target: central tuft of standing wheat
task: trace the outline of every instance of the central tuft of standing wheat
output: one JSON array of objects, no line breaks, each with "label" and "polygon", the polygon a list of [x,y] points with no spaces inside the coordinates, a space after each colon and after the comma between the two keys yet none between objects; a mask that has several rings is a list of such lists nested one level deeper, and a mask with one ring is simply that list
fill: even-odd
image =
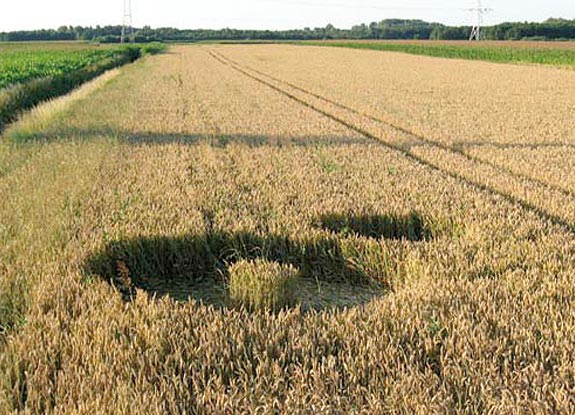
[{"label": "central tuft of standing wheat", "polygon": [[229,267],[229,294],[232,302],[246,307],[252,310],[276,310],[295,305],[295,291],[300,272],[291,265],[285,265],[260,259],[252,261],[242,260]]}]

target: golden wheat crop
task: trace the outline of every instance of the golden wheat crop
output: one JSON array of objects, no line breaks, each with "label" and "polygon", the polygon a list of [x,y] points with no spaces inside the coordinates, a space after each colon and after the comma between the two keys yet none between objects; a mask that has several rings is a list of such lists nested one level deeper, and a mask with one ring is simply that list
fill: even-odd
[{"label": "golden wheat crop", "polygon": [[483,145],[469,146],[467,152],[477,158],[503,166],[512,171],[530,178],[537,179],[575,195],[575,172],[573,168],[573,161],[575,157],[575,144],[563,144],[544,146],[519,145],[498,146],[490,145]]},{"label": "golden wheat crop", "polygon": [[[132,414],[201,413],[379,414],[482,413],[572,413],[575,408],[575,245],[573,200],[569,194],[518,173],[494,156],[468,155],[455,148],[434,146],[433,131],[445,122],[443,138],[475,132],[441,114],[424,124],[420,118],[434,97],[457,106],[465,85],[460,70],[467,65],[481,74],[495,70],[483,63],[460,63],[392,54],[282,46],[173,47],[168,54],[146,58],[42,121],[37,131],[22,119],[23,136],[36,136],[41,140],[10,145],[10,137],[18,137],[19,125],[10,130],[0,150],[0,317],[2,342],[0,360],[0,413]],[[253,312],[225,301],[229,272],[252,263],[277,263],[280,269],[298,270],[300,305],[277,311]],[[422,137],[383,124],[362,114],[371,97],[401,97],[382,110],[406,127],[420,125]],[[462,78],[422,100],[408,98],[426,94],[417,82],[420,64]],[[548,82],[540,68],[501,67],[497,70]],[[304,90],[313,86],[330,95],[330,103]],[[514,91],[504,77],[491,79],[499,88]],[[559,118],[555,130],[573,138]],[[534,177],[559,185],[552,173]],[[522,119],[532,115],[517,97]],[[500,142],[524,138],[501,133]],[[376,78],[369,95],[362,89]],[[443,75],[435,81],[438,88],[448,79]],[[569,77],[558,70],[556,82]],[[475,138],[487,140],[492,129]],[[558,94],[556,102],[573,99]]]},{"label": "golden wheat crop", "polygon": [[[495,117],[493,112],[485,112],[488,104],[500,112],[500,106],[490,100],[491,91],[486,92],[485,106],[471,105],[469,101],[478,99],[472,87],[464,89],[462,78],[457,89],[446,79],[459,66],[463,66],[464,71],[479,70],[474,66],[467,68],[465,60],[448,66],[445,61],[426,60],[434,65],[429,74],[418,68],[409,56],[393,55],[382,58],[397,63],[394,67],[387,68],[385,74],[393,85],[391,89],[375,80],[376,73],[364,74],[369,64],[360,62],[370,56],[357,51],[349,58],[364,68],[353,70],[361,75],[345,77],[338,83],[330,79],[329,69],[321,70],[321,65],[337,66],[330,63],[331,53],[322,54],[322,59],[310,60],[318,74],[326,72],[327,82],[314,78],[314,82],[299,80],[297,65],[290,71],[286,71],[285,61],[274,60],[273,46],[267,46],[265,59],[247,48],[217,49],[209,52],[223,63],[268,86],[349,126],[353,129],[404,152],[408,156],[480,187],[485,187],[541,213],[562,224],[575,221],[575,199],[565,184],[558,184],[545,165],[553,165],[550,160],[535,171],[530,171],[524,159],[511,157],[502,162],[487,152],[468,151],[475,145],[487,145],[504,148],[521,146],[535,148],[566,147],[570,144],[557,144],[558,135],[569,136],[573,133],[572,122],[573,99],[563,96],[563,90],[571,88],[572,72],[559,70],[560,77],[554,75],[557,69],[521,67],[521,71],[532,77],[538,76],[538,83],[530,82],[538,88],[551,77],[556,84],[552,87],[546,88],[545,104],[524,105],[525,102],[544,95],[528,88],[525,92],[513,94],[513,87],[501,90],[500,95],[507,93],[503,105],[514,106],[513,117]],[[524,74],[516,77],[516,69],[510,65],[490,64],[489,69],[480,71],[477,75],[506,80],[506,85],[514,81],[513,85],[528,84]],[[482,139],[455,140],[456,132],[429,127],[434,124],[446,126],[448,116],[458,122],[459,134],[480,134]],[[403,97],[425,90],[424,82],[443,86],[435,93],[431,90],[427,101],[403,103]],[[553,123],[555,130],[534,130],[533,122],[514,125],[514,135],[504,129],[513,124],[518,114],[524,118],[537,119],[539,128]],[[496,139],[480,128],[492,128],[497,127],[500,135]],[[534,132],[541,135],[536,143],[521,137]],[[416,119],[419,109],[430,112],[422,119]],[[415,68],[408,74],[402,69],[406,66]],[[418,128],[410,125],[412,119],[418,120]],[[381,63],[381,58],[374,58],[370,64]],[[570,178],[570,171],[562,171],[563,177]],[[476,119],[475,124],[465,120],[469,117]],[[386,93],[392,104],[386,106]],[[373,100],[378,102],[371,107],[367,105]],[[420,81],[416,72],[423,77]],[[400,75],[403,81],[396,81]]]},{"label": "golden wheat crop", "polygon": [[297,304],[297,298],[296,294],[299,276],[299,271],[291,265],[285,265],[260,259],[253,261],[240,260],[229,268],[229,286],[230,298],[232,302],[253,310],[280,310]]},{"label": "golden wheat crop", "polygon": [[318,47],[308,47],[270,45],[254,48],[248,46],[229,48],[219,48],[225,56],[259,70],[367,113],[396,123],[416,133],[447,144],[471,143],[475,141],[500,144],[515,143],[533,144],[548,143],[573,143],[575,139],[573,97],[575,93],[575,72],[545,67],[531,67],[483,62],[455,60],[370,51],[331,49],[327,51]]}]

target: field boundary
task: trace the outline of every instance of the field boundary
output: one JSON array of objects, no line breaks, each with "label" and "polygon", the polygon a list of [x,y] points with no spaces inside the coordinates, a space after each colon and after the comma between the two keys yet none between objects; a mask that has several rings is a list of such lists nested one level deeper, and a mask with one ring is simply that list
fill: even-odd
[{"label": "field boundary", "polygon": [[40,103],[31,109],[20,114],[19,118],[9,125],[2,133],[1,137],[16,142],[26,141],[34,138],[38,132],[47,128],[54,122],[54,120],[66,111],[74,104],[85,99],[121,74],[119,66],[107,71],[96,77],[84,83],[75,89],[66,94]]},{"label": "field boundary", "polygon": [[16,120],[21,113],[43,102],[65,95],[89,81],[108,71],[136,61],[145,55],[163,53],[166,49],[165,45],[148,44],[150,45],[134,45],[116,49],[111,56],[102,59],[73,71],[51,76],[32,78],[26,81],[8,86],[0,90],[0,134],[8,125]]}]

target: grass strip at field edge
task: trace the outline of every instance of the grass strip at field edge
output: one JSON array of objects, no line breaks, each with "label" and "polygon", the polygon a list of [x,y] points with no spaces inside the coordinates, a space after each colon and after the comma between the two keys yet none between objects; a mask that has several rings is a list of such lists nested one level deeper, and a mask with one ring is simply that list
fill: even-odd
[{"label": "grass strip at field edge", "polygon": [[110,70],[135,61],[145,55],[162,53],[167,50],[167,46],[162,44],[151,44],[147,45],[132,45],[119,49],[115,55],[81,68],[75,71],[52,77],[35,78],[23,83],[19,83],[0,90],[0,133],[24,111],[29,109],[42,102],[64,95],[87,82]]}]

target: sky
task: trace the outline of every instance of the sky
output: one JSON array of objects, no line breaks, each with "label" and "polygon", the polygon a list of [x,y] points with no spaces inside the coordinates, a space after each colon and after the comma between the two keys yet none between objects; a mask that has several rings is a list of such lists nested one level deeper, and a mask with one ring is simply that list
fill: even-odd
[{"label": "sky", "polygon": [[[329,22],[338,28],[349,28],[353,25],[391,18],[414,18],[454,25],[465,25],[474,23],[474,15],[466,9],[476,7],[477,0],[263,0],[211,0],[207,1],[181,0],[132,0],[133,26],[140,27],[146,25],[154,27],[201,28],[216,29],[226,27],[245,29],[283,29],[326,26]],[[0,0],[0,31],[25,30],[43,28],[56,28],[63,25],[94,25],[122,24],[123,0],[20,0],[16,1]],[[551,17],[575,18],[575,0],[483,0],[483,6],[494,10],[485,17],[485,24],[494,24],[506,21],[541,21]]]}]

